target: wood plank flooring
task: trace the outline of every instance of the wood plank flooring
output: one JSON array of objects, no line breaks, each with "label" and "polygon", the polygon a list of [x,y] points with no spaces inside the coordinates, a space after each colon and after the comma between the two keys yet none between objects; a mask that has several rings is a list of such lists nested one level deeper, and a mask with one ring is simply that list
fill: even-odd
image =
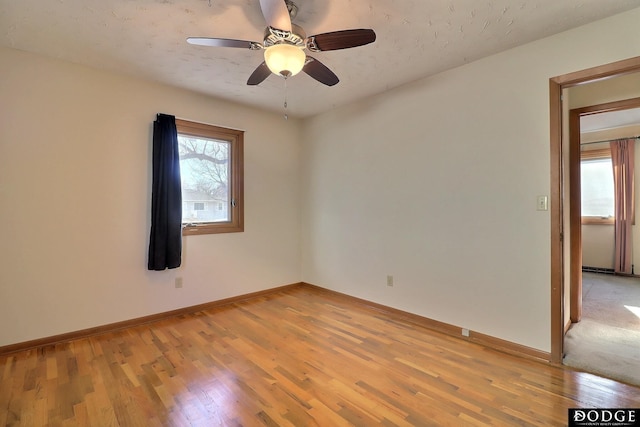
[{"label": "wood plank flooring", "polygon": [[433,332],[337,295],[303,285],[246,301],[76,341],[0,356],[0,426],[285,426],[444,426],[449,425],[566,426],[568,407],[640,407],[640,389],[595,376],[505,354],[469,342]]}]

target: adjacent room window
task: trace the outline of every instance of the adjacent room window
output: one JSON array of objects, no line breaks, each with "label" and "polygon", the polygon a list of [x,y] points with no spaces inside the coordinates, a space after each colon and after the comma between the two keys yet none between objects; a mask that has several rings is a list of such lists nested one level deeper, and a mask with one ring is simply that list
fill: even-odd
[{"label": "adjacent room window", "polygon": [[613,173],[611,157],[611,152],[609,148],[584,151],[581,152],[581,167],[580,171],[581,181],[581,212],[583,224],[614,224],[614,190]]},{"label": "adjacent room window", "polygon": [[176,119],[178,137],[182,186],[182,213],[183,235],[223,233],[243,231],[243,132],[184,120]]}]

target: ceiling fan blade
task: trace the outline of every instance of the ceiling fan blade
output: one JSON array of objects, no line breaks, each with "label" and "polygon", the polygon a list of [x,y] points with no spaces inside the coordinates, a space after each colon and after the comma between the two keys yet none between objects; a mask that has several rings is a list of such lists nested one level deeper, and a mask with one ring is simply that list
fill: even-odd
[{"label": "ceiling fan blade", "polygon": [[271,74],[271,70],[268,67],[264,61],[254,70],[254,71],[249,78],[246,85],[258,85],[263,81]]},{"label": "ceiling fan blade", "polygon": [[307,42],[307,48],[312,51],[325,51],[336,50],[355,47],[365,45],[374,42],[376,39],[376,33],[371,29],[351,29],[319,34],[308,37]]},{"label": "ceiling fan blade", "polygon": [[197,37],[190,37],[186,39],[188,43],[194,45],[217,47],[223,47],[242,48],[251,49],[259,43],[256,42],[240,40],[219,38]]},{"label": "ceiling fan blade", "polygon": [[273,28],[289,32],[292,30],[289,12],[286,4],[284,0],[260,0],[260,4],[263,15],[268,25]]},{"label": "ceiling fan blade", "polygon": [[307,55],[307,62],[302,70],[304,72],[316,80],[328,86],[332,86],[338,83],[339,81],[338,77],[327,67],[319,61],[312,57]]}]

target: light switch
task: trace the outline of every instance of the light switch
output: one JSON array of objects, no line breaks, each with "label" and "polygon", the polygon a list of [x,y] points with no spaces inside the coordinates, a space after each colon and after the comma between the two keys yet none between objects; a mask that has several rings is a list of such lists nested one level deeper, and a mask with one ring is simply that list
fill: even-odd
[{"label": "light switch", "polygon": [[548,196],[544,195],[541,195],[537,196],[537,210],[540,211],[547,211],[548,209]]}]

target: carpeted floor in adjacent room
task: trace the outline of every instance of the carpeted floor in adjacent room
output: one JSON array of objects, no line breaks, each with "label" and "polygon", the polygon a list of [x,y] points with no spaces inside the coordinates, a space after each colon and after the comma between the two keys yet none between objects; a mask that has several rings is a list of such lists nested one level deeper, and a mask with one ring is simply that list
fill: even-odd
[{"label": "carpeted floor in adjacent room", "polygon": [[607,274],[583,273],[583,316],[580,322],[572,325],[565,337],[565,353],[564,364],[579,369],[632,384],[640,387],[640,278],[616,276]]}]

